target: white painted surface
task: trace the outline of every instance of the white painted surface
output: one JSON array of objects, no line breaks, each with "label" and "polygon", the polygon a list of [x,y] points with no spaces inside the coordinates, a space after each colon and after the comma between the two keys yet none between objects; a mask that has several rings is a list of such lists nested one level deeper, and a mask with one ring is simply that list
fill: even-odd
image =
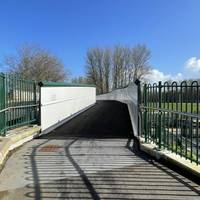
[{"label": "white painted surface", "polygon": [[127,104],[130,116],[133,129],[133,132],[135,136],[138,136],[138,90],[137,85],[133,84],[127,87],[122,89],[118,89],[106,94],[101,95],[97,96],[97,100],[114,100],[122,102]]},{"label": "white painted surface", "polygon": [[41,87],[41,130],[43,131],[59,123],[63,120],[88,107],[96,102],[96,88],[92,87]]}]

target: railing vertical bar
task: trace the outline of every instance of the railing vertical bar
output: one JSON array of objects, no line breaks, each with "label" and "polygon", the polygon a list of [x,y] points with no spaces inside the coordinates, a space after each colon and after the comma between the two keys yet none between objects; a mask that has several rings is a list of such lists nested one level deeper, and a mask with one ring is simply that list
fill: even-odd
[{"label": "railing vertical bar", "polygon": [[[25,81],[25,94],[26,98],[25,96],[25,102],[28,102],[28,93],[27,95],[28,87],[26,79]],[[28,121],[27,112],[27,108],[25,108],[25,115],[26,121]]]},{"label": "railing vertical bar", "polygon": [[[150,138],[149,129],[149,110],[147,107],[147,117],[146,121],[147,127],[147,141],[148,143]],[[148,104],[149,100],[148,102],[149,98],[148,95],[148,91],[149,89],[147,85],[146,92],[146,101],[147,99],[146,103],[148,108],[149,102]]]},{"label": "railing vertical bar", "polygon": [[[164,136],[163,141],[163,147],[166,148],[167,146],[167,139],[168,135],[167,137],[166,122],[166,112],[164,112],[163,115],[163,129],[164,133],[163,138]],[[166,89],[166,83],[164,83],[163,88],[163,98],[162,96],[163,100],[163,108],[166,109],[167,109],[167,103],[166,105],[167,100]]]},{"label": "railing vertical bar", "polygon": [[193,119],[191,116],[190,121],[190,159],[192,163],[193,157]]},{"label": "railing vertical bar", "polygon": [[[180,119],[180,154],[181,158],[183,155],[183,129],[184,131],[183,126],[183,118],[181,114]],[[180,112],[183,112],[183,86],[181,82],[180,87]]]},{"label": "railing vertical bar", "polygon": [[[148,133],[149,131],[149,139],[153,138],[152,137],[152,121],[151,116],[152,114],[150,109],[149,110],[149,115],[148,120],[149,124],[148,125],[149,129]],[[150,107],[151,103],[151,87],[149,87],[148,90],[148,106]]]},{"label": "railing vertical bar", "polygon": [[[159,119],[159,123],[158,138],[158,145],[160,149],[161,147],[161,140],[162,134],[161,136],[162,132],[162,111],[159,110],[159,114],[158,115]],[[161,108],[162,104],[162,83],[160,80],[159,85],[159,92],[158,90],[159,94],[159,98],[158,96],[159,100],[159,105],[158,105],[161,110],[162,106]]]},{"label": "railing vertical bar", "polygon": [[[145,138],[145,142],[147,142],[147,110],[145,107],[144,114],[144,130]],[[147,84],[145,84],[143,90],[143,96],[144,102],[144,106],[147,106]]]},{"label": "railing vertical bar", "polygon": [[[167,139],[167,148],[169,151],[170,147],[170,137],[171,139],[170,134],[170,114],[168,111],[168,117],[167,115],[168,118],[167,123],[167,127],[168,131],[167,129],[167,136],[168,134]],[[169,96],[170,92],[170,87],[168,83],[167,88],[168,93],[167,104],[167,109],[169,110],[170,109],[169,105],[170,101],[170,94]]]},{"label": "railing vertical bar", "polygon": [[[188,154],[188,150],[187,149],[188,143],[187,145],[188,141],[187,143],[188,137],[188,127],[187,120],[188,122],[188,117],[186,117],[185,122],[186,133],[185,140],[185,156],[187,160],[188,156],[187,157]],[[188,112],[188,86],[186,83],[186,89],[185,94],[186,92],[185,99],[185,112]]]},{"label": "railing vertical bar", "polygon": [[[34,104],[37,104],[37,88],[36,81],[34,81],[33,95],[33,98]],[[37,108],[38,107],[34,108],[34,118],[38,120],[37,117]],[[141,91],[141,87],[139,84],[140,89],[139,87],[140,93]],[[141,94],[140,96],[140,103],[141,101]],[[139,121],[138,122],[139,124]]]},{"label": "railing vertical bar", "polygon": [[[175,131],[176,136],[174,137],[176,137],[176,141],[175,145],[176,149],[175,150],[177,155],[178,151],[178,116],[176,113],[175,118],[176,116],[176,122],[175,120],[176,126],[176,133]],[[176,107],[176,111],[178,111],[178,105],[179,99],[177,98],[178,96],[178,87],[176,82],[175,98]]]},{"label": "railing vertical bar", "polygon": [[200,119],[196,118],[196,164],[198,164],[199,160],[199,120]]},{"label": "railing vertical bar", "polygon": [[[200,163],[199,162],[199,136],[200,138],[199,133],[199,125],[200,123],[198,118],[195,120],[197,120],[196,127],[196,164]],[[197,83],[197,114],[199,114],[199,83]]]},{"label": "railing vertical bar", "polygon": [[[170,147],[172,152],[174,152],[173,143],[174,145],[174,137],[173,133],[174,123],[174,115],[172,112],[171,116],[172,114],[171,121],[171,147]],[[172,82],[171,89],[172,87],[172,92],[171,105],[171,109],[174,110],[174,86]]]}]

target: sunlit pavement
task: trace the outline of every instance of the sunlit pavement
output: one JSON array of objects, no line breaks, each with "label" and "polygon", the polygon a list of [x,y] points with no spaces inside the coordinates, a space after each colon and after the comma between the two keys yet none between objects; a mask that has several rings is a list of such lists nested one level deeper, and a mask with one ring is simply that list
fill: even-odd
[{"label": "sunlit pavement", "polygon": [[200,199],[200,188],[197,184],[157,162],[146,155],[132,149],[133,143],[130,121],[126,105],[115,102],[99,102],[96,106],[85,112],[48,135],[30,142],[26,144],[13,154],[9,159],[0,176],[0,199],[14,199],[18,200],[25,199],[153,199]]}]

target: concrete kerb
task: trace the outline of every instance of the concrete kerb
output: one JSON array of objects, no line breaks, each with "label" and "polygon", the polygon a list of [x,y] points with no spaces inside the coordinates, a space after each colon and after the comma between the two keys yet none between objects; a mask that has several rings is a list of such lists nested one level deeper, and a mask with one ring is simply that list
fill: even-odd
[{"label": "concrete kerb", "polygon": [[191,174],[200,178],[200,165],[196,165],[198,164],[192,162],[189,160],[187,160],[179,155],[177,155],[167,150],[158,150],[158,148],[155,144],[149,143],[145,143],[143,138],[140,137],[139,140],[140,146],[140,150],[143,151],[158,160],[163,160],[170,164],[174,165]]},{"label": "concrete kerb", "polygon": [[35,125],[33,126],[25,126],[9,131],[7,136],[5,137],[0,137],[0,171],[5,163],[8,156],[11,151],[29,141],[38,136],[40,131],[40,126]]}]

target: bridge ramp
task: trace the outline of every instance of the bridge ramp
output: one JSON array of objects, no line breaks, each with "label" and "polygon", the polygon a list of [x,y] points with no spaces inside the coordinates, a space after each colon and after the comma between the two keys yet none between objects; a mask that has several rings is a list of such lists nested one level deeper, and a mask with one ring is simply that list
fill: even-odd
[{"label": "bridge ramp", "polygon": [[183,199],[187,200],[194,199],[200,199],[200,189],[199,185],[169,168],[157,162],[150,157],[134,149],[133,142],[131,124],[126,104],[109,101],[102,101],[97,103],[94,107],[88,110],[49,134],[34,140],[26,144],[13,154],[8,160],[5,167],[0,175],[0,199],[46,199],[146,199],[151,200],[156,199]]}]

